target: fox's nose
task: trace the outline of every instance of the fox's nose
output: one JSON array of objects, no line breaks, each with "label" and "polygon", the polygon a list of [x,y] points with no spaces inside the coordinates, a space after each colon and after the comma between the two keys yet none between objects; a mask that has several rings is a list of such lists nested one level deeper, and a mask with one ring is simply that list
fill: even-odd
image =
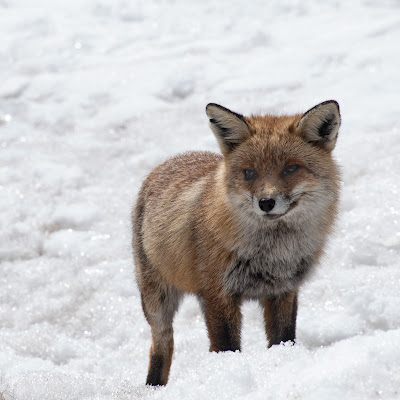
[{"label": "fox's nose", "polygon": [[263,198],[259,200],[259,206],[261,210],[265,212],[269,212],[274,208],[275,204],[275,200],[271,198]]}]

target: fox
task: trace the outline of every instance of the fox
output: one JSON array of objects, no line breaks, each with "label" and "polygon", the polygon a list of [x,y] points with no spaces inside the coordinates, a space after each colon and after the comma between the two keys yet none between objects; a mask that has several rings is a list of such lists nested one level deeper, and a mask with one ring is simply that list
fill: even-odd
[{"label": "fox", "polygon": [[319,263],[337,217],[340,186],[340,170],[332,155],[341,122],[339,104],[334,100],[327,100],[303,113],[291,115],[252,115],[247,117],[214,103],[207,104],[206,111],[210,127],[218,142],[221,154],[205,151],[192,151],[174,156],[155,168],[145,179],[140,189],[132,213],[132,243],[136,276],[144,315],[150,326],[152,338],[146,384],[154,386],[167,385],[174,347],[173,320],[184,294],[189,293],[198,298],[205,321],[212,352],[236,351],[241,349],[241,304],[248,300],[258,301],[262,310],[268,347],[290,341],[295,344],[299,289]]}]

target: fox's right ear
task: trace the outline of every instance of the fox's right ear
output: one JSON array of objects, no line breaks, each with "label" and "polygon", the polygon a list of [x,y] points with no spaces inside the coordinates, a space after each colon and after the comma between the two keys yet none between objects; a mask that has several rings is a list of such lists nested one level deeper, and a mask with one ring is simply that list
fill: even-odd
[{"label": "fox's right ear", "polygon": [[251,136],[249,128],[243,116],[217,104],[211,103],[206,106],[206,113],[209,118],[210,127],[217,139],[222,152],[225,155],[229,154],[235,147],[242,143]]}]

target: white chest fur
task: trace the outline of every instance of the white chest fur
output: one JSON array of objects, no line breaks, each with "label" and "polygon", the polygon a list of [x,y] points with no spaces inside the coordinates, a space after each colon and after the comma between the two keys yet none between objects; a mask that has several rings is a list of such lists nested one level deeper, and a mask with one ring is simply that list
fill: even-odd
[{"label": "white chest fur", "polygon": [[300,285],[312,268],[316,253],[323,244],[324,238],[316,236],[315,227],[311,224],[300,226],[295,226],[282,221],[267,225],[254,226],[250,229],[244,230],[240,242],[235,250],[236,256],[231,265],[225,273],[223,279],[225,289],[228,293],[242,295],[249,298],[267,297],[294,290]]}]

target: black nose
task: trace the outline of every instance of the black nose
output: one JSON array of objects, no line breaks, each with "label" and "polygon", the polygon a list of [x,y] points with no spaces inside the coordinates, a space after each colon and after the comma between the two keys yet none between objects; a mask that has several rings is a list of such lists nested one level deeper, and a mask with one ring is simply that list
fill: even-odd
[{"label": "black nose", "polygon": [[259,200],[259,206],[261,210],[265,212],[269,212],[274,208],[275,204],[275,200],[271,198],[263,198]]}]

